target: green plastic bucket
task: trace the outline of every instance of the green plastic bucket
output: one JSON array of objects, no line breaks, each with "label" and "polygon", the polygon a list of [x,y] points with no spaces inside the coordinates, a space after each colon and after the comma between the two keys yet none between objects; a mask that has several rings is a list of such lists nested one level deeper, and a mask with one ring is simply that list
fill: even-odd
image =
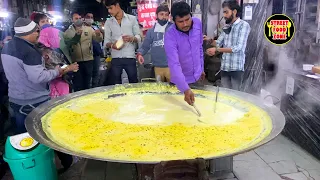
[{"label": "green plastic bucket", "polygon": [[38,144],[31,149],[22,151],[17,149],[12,146],[8,137],[6,141],[5,148],[4,160],[8,163],[11,171],[15,180],[57,180],[57,170],[54,161],[54,151],[51,149],[41,144]]}]

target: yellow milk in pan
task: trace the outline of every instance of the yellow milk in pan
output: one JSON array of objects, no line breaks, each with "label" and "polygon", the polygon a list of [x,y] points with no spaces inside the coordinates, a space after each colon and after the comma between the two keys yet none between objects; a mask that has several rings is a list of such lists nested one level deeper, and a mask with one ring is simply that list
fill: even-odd
[{"label": "yellow milk in pan", "polygon": [[[177,95],[177,89],[167,86],[163,86],[155,88],[150,85],[145,87],[130,89],[120,89],[83,96],[69,101],[54,108],[42,118],[43,128],[48,137],[60,145],[70,150],[100,158],[123,161],[142,161],[149,162],[180,159],[190,159],[200,157],[206,158],[233,153],[257,143],[270,134],[272,127],[271,119],[266,112],[250,103],[221,93],[219,97],[216,113],[213,113],[215,92],[195,90],[195,94],[200,94],[204,96],[196,98],[196,103],[202,114],[200,119],[192,106],[187,105],[184,101],[182,95]],[[127,95],[111,98],[104,98],[111,94],[122,92]],[[161,94],[156,92],[169,92],[169,94]],[[140,91],[149,93],[137,93]]]}]

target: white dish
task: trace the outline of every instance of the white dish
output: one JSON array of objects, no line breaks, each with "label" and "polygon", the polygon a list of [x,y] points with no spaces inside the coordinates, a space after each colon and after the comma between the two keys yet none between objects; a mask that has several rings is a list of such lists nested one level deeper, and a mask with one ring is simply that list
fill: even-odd
[{"label": "white dish", "polygon": [[307,77],[315,79],[320,79],[320,77],[316,75],[311,75],[310,74],[306,75]]},{"label": "white dish", "polygon": [[312,69],[313,66],[314,68],[314,65],[310,64],[303,64],[303,70],[306,71],[311,71]]},{"label": "white dish", "polygon": [[23,151],[28,150],[34,147],[39,143],[33,139],[29,134],[30,133],[24,133],[22,134],[16,135],[9,138],[11,144],[15,149]]}]

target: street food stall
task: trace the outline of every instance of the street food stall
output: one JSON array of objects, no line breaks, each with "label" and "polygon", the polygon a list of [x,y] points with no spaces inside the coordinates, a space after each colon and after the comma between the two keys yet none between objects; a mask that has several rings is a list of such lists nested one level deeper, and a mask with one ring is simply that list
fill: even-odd
[{"label": "street food stall", "polygon": [[281,110],[284,114],[286,118],[286,125],[284,129],[283,134],[318,159],[320,159],[320,141],[319,134],[320,136],[319,109],[319,99],[320,77],[311,72],[290,69],[285,70],[285,74],[283,84],[283,91],[284,93],[281,98]]},{"label": "street food stall", "polygon": [[287,122],[283,134],[318,159],[320,159],[320,142],[319,103],[320,76],[319,65],[320,50],[319,31],[320,23],[319,19],[320,5],[320,1],[315,1],[311,2],[307,1],[287,0],[283,0],[283,9],[282,11],[293,19],[297,33],[286,49],[288,57],[289,64],[287,62],[283,75],[282,87],[281,110],[285,115]]}]

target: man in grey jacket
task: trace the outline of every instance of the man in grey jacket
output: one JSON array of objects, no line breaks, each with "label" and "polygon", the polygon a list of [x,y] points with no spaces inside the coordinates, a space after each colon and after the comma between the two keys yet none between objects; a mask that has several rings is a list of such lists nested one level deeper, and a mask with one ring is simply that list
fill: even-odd
[{"label": "man in grey jacket", "polygon": [[166,55],[164,48],[164,35],[166,31],[170,26],[172,23],[168,22],[170,12],[168,6],[166,5],[159,5],[156,11],[157,17],[157,22],[154,26],[154,27],[148,30],[144,41],[140,49],[138,50],[137,59],[140,64],[144,64],[144,60],[143,55],[145,55],[150,49],[151,47],[151,56],[152,64],[154,65],[155,69],[155,74],[157,78],[160,77],[161,81],[164,82],[170,82],[170,73],[167,60]]},{"label": "man in grey jacket", "polygon": [[[52,70],[45,69],[42,59],[42,55],[35,47],[35,45],[38,41],[40,29],[37,24],[29,19],[23,18],[18,18],[14,25],[15,37],[5,45],[1,53],[1,57],[4,71],[7,79],[8,79],[9,95],[10,106],[13,110],[15,119],[16,130],[16,134],[26,133],[27,131],[24,125],[27,115],[36,107],[50,99],[49,94],[50,93],[48,83],[66,72],[58,66]],[[61,153],[57,153],[64,168],[67,169],[71,166],[73,160],[72,156]]]},{"label": "man in grey jacket", "polygon": [[24,126],[25,114],[28,114],[28,111],[39,104],[48,100],[49,98],[48,82],[56,78],[64,71],[58,67],[53,70],[46,70],[43,65],[42,60],[42,56],[38,50],[34,46],[37,42],[40,30],[37,24],[29,19],[19,18],[15,23],[14,28],[16,33],[14,38],[8,43],[4,47],[2,51],[1,56],[4,71],[9,83],[8,85],[9,89],[9,97],[10,105],[15,113],[17,133],[27,132]]}]

